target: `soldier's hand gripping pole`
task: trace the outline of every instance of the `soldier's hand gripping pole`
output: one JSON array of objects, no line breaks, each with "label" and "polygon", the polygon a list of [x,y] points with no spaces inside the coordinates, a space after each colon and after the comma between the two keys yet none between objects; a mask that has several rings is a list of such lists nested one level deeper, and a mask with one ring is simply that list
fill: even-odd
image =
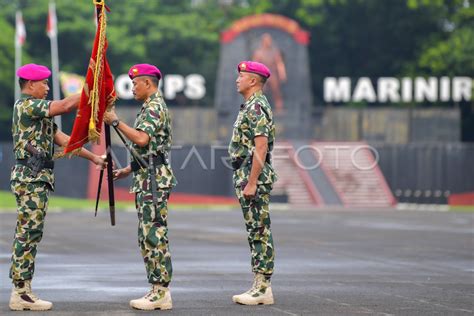
[{"label": "soldier's hand gripping pole", "polygon": [[138,162],[141,168],[147,168],[149,172],[150,182],[152,194],[153,202],[156,211],[158,206],[157,199],[157,190],[156,175],[155,166],[152,155],[150,155],[148,163],[144,160],[142,156],[132,147],[129,144],[125,139],[117,127],[113,126],[117,134],[134,159]]},{"label": "soldier's hand gripping pole", "polygon": [[148,164],[133,147],[132,148],[128,142],[127,142],[122,134],[119,130],[118,127],[114,127],[114,129],[117,134],[127,149],[135,160],[140,164],[141,168],[148,168]]},{"label": "soldier's hand gripping pole", "polygon": [[[95,217],[97,216],[99,200],[100,200],[101,190],[103,178],[104,173],[105,169],[106,168],[102,168],[100,171],[98,186],[96,197],[95,212]],[[107,156],[104,157],[107,159]],[[115,161],[116,163],[116,158]]]}]

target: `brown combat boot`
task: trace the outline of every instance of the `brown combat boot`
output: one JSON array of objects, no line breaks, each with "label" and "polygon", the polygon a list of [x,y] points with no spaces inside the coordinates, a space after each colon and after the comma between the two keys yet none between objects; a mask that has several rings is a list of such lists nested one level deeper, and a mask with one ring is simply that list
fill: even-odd
[{"label": "brown combat boot", "polygon": [[31,280],[24,280],[26,281],[14,282],[14,287],[11,294],[9,305],[10,309],[16,311],[30,310],[33,311],[44,311],[52,309],[53,304],[48,301],[44,301],[40,299],[32,292],[31,287]]},{"label": "brown combat boot", "polygon": [[232,299],[235,303],[246,305],[269,305],[274,303],[270,279],[267,279],[264,274],[256,273],[252,287],[246,292],[239,295],[234,295]]},{"label": "brown combat boot", "polygon": [[172,301],[170,292],[168,288],[161,286],[152,284],[152,286],[150,290],[144,297],[130,301],[130,306],[135,309],[144,310],[154,310],[158,309],[163,310],[168,310],[172,309]]}]

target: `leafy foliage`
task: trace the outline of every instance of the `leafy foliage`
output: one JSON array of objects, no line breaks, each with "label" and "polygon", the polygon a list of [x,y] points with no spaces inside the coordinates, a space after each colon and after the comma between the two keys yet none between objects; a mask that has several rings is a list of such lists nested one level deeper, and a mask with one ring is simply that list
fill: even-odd
[{"label": "leafy foliage", "polygon": [[[236,20],[247,15],[268,12],[281,14],[297,20],[305,28],[311,32],[312,38],[309,50],[313,92],[316,103],[321,103],[323,76],[375,77],[420,74],[439,76],[444,75],[474,75],[474,7],[471,0],[255,0],[133,0],[107,0],[112,12],[108,16],[109,59],[113,73],[125,73],[133,63],[148,62],[158,64],[164,73],[202,73],[206,79],[208,92],[203,104],[212,105],[219,53],[219,33]],[[13,103],[14,79],[14,15],[17,8],[22,9],[27,31],[27,40],[23,50],[23,63],[32,62],[50,65],[50,43],[45,33],[48,0],[0,0],[0,27],[3,31],[0,41],[0,104],[1,113],[6,113]],[[78,1],[56,0],[58,23],[60,66],[62,70],[85,74],[95,29],[92,0]],[[460,105],[472,109],[472,104]]]}]

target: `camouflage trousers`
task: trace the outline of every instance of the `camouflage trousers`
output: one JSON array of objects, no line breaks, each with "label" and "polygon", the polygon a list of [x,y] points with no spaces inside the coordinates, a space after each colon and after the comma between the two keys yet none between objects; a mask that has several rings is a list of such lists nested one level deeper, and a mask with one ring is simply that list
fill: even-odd
[{"label": "camouflage trousers", "polygon": [[167,221],[168,210],[167,206],[170,190],[166,189],[159,189],[157,192],[158,199],[157,208],[154,207],[152,195],[150,191],[144,191],[136,192],[135,198],[135,202],[138,214],[139,223],[138,228],[138,242],[145,265],[149,283],[161,285],[167,287],[171,280],[172,274],[172,270],[171,255],[169,249]]},{"label": "camouflage trousers", "polygon": [[11,181],[11,189],[15,196],[17,205],[17,219],[12,251],[10,277],[14,282],[33,279],[35,265],[35,259],[37,251],[37,244],[41,241],[43,234],[43,229],[49,195],[51,189],[48,183],[41,182],[27,183],[16,181]]},{"label": "camouflage trousers", "polygon": [[272,187],[271,185],[259,185],[257,189],[257,194],[254,199],[248,200],[243,197],[243,191],[245,184],[235,188],[236,194],[239,200],[242,209],[248,236],[248,240],[251,252],[251,263],[253,272],[264,274],[268,276],[273,275],[274,261],[274,249],[272,233],[270,227],[271,223],[269,211],[269,206],[270,194]]}]

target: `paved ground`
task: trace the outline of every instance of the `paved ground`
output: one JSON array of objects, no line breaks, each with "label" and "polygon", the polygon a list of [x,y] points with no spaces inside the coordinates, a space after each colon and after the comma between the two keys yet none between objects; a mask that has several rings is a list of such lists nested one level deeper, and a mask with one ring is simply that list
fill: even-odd
[{"label": "paved ground", "polygon": [[[110,227],[105,211],[97,219],[90,213],[48,213],[44,239],[40,246],[34,288],[43,298],[54,301],[54,310],[47,315],[143,315],[148,314],[193,315],[473,315],[474,287],[474,213],[460,213],[389,211],[367,212],[318,211],[312,212],[288,211],[275,211],[272,216],[277,255],[273,288],[276,304],[272,306],[249,307],[232,304],[231,295],[247,289],[251,281],[249,269],[249,253],[240,211],[188,211],[180,210],[171,212],[169,221],[174,270],[172,289],[174,310],[166,312],[145,313],[129,310],[128,301],[142,295],[147,289],[144,268],[138,250],[136,238],[136,216],[132,213],[118,213],[116,227]],[[10,288],[8,274],[9,249],[15,221],[15,214],[0,214],[0,315],[23,314],[9,312],[7,305]]]}]

